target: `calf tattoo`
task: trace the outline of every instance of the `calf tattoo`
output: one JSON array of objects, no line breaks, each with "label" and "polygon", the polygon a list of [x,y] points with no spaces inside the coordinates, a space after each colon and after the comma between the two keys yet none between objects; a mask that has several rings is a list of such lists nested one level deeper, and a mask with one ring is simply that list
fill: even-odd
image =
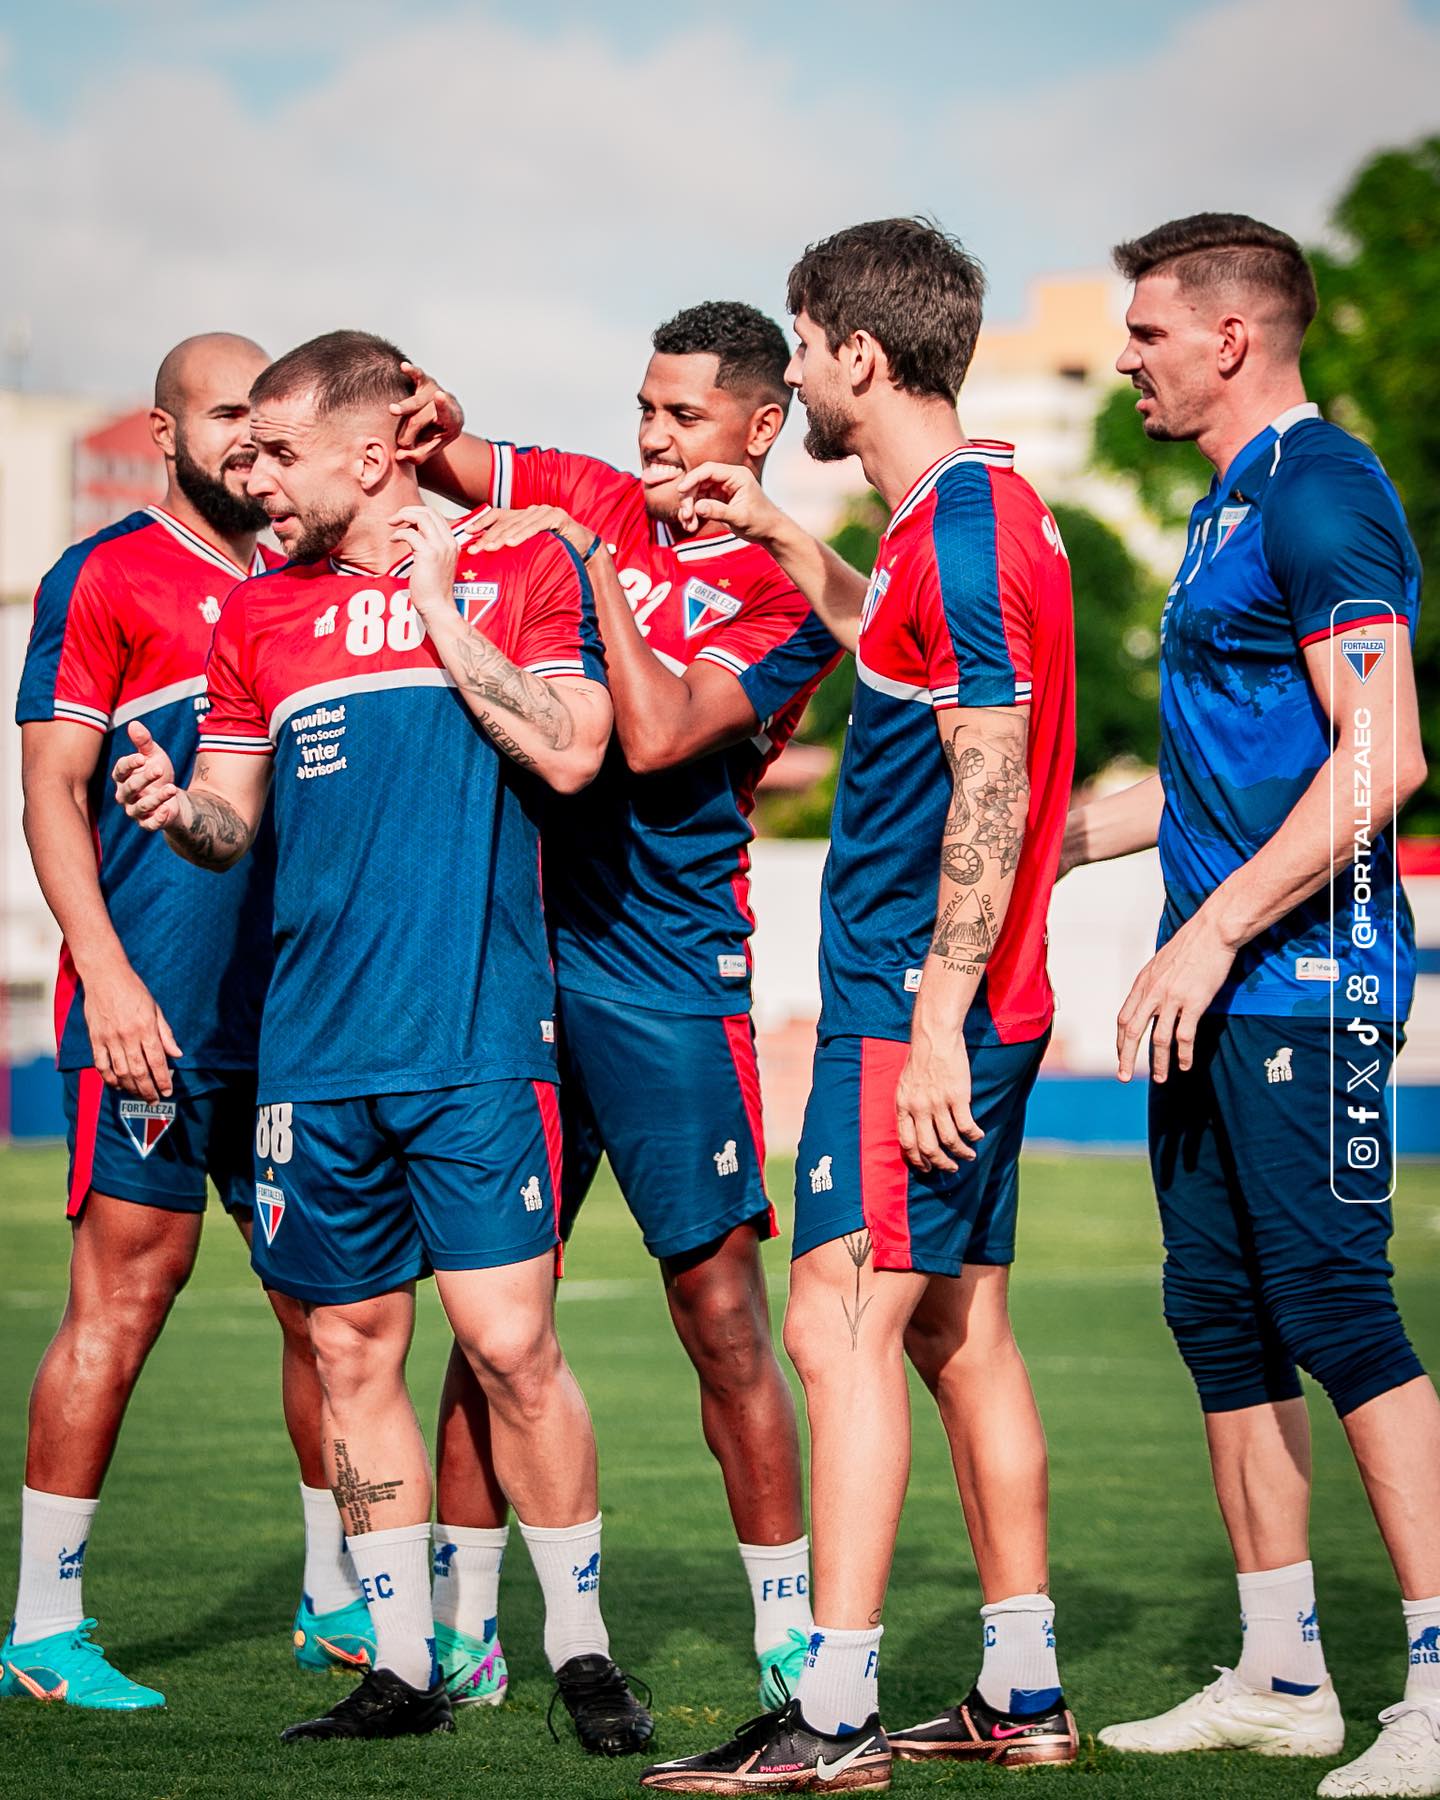
[{"label": "calf tattoo", "polygon": [[372,1524],[371,1510],[374,1506],[395,1500],[404,1484],[402,1480],[375,1482],[362,1479],[351,1460],[346,1442],[337,1438],[333,1443],[335,1474],[333,1492],[348,1534],[359,1535],[378,1528]]},{"label": "calf tattoo", "polygon": [[864,1315],[872,1301],[873,1294],[861,1301],[861,1269],[872,1257],[872,1240],[868,1230],[846,1236],[842,1240],[855,1268],[855,1286],[853,1303],[842,1295],[841,1304],[851,1336],[852,1350],[857,1349],[860,1326]]}]

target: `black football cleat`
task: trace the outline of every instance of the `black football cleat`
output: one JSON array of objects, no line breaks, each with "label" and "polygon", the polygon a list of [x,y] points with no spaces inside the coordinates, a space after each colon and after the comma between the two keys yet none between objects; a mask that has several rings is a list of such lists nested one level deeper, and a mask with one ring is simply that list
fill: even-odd
[{"label": "black football cleat", "polygon": [[805,1722],[796,1700],[743,1725],[732,1740],[712,1751],[651,1766],[640,1776],[643,1788],[674,1793],[742,1795],[754,1792],[822,1793],[888,1790],[891,1783],[892,1751],[875,1713],[856,1731],[833,1736],[816,1732]]},{"label": "black football cleat", "polygon": [[454,1730],[452,1706],[442,1677],[428,1690],[411,1686],[388,1668],[372,1669],[355,1687],[330,1710],[316,1718],[290,1726],[280,1733],[283,1742],[331,1739],[389,1739]]},{"label": "black football cleat", "polygon": [[[654,1732],[654,1719],[631,1690],[630,1679],[609,1656],[593,1653],[571,1657],[555,1672],[556,1688],[547,1718],[552,1737],[560,1741],[552,1723],[556,1703],[562,1700],[573,1721],[578,1741],[587,1753],[614,1757],[638,1753],[647,1746]],[[649,1688],[645,1689],[647,1701],[651,1698]]]},{"label": "black football cleat", "polygon": [[1061,1699],[1054,1707],[1037,1715],[1010,1715],[990,1708],[975,1687],[964,1701],[936,1718],[890,1734],[890,1744],[896,1756],[911,1761],[942,1759],[985,1762],[1005,1768],[1047,1763],[1072,1764],[1078,1755],[1078,1735],[1073,1717]]}]

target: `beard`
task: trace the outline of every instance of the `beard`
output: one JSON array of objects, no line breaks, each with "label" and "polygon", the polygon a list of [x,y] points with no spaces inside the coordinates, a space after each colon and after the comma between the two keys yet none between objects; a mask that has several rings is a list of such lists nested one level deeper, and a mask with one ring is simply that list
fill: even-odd
[{"label": "beard", "polygon": [[224,481],[224,468],[236,466],[237,459],[233,454],[218,476],[202,468],[190,455],[183,437],[177,428],[175,452],[175,474],[177,485],[204,520],[220,535],[230,537],[260,532],[267,524],[267,514],[259,501],[244,493],[236,494]]},{"label": "beard", "polygon": [[359,508],[353,503],[348,509],[315,510],[296,515],[300,526],[299,534],[286,549],[290,560],[299,563],[315,561],[331,554],[342,541]]},{"label": "beard", "polygon": [[848,437],[854,421],[839,409],[815,397],[806,401],[807,427],[803,446],[812,459],[822,463],[846,460],[852,453]]}]

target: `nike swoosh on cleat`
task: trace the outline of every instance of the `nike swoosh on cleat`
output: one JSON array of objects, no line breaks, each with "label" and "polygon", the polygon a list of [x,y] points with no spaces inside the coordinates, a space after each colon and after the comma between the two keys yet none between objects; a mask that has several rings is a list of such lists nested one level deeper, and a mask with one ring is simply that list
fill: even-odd
[{"label": "nike swoosh on cleat", "polygon": [[369,1666],[369,1658],[366,1652],[351,1653],[343,1649],[333,1642],[317,1636],[316,1642],[330,1655],[337,1660],[352,1666],[365,1667]]},{"label": "nike swoosh on cleat", "polygon": [[1023,1724],[1006,1728],[997,1724],[992,1727],[992,1736],[994,1740],[1002,1740],[1014,1737],[1034,1727],[1029,1724]]},{"label": "nike swoosh on cleat", "polygon": [[817,1778],[822,1781],[830,1780],[842,1772],[868,1751],[874,1748],[876,1740],[872,1738],[861,1745],[851,1750],[832,1763],[828,1763],[823,1756],[818,1757],[815,1765]]}]

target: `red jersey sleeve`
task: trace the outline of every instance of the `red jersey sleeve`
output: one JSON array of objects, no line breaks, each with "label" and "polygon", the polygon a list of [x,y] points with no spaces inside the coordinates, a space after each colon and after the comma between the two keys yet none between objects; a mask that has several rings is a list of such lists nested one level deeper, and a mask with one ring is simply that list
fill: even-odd
[{"label": "red jersey sleeve", "polygon": [[128,651],[122,616],[130,592],[123,576],[89,551],[94,546],[81,545],[66,554],[42,581],[36,595],[33,624],[17,699],[17,723],[63,719],[106,733],[119,700]]},{"label": "red jersey sleeve", "polygon": [[578,555],[562,540],[552,535],[537,541],[536,552],[527,568],[523,608],[511,660],[533,673],[547,678],[582,677],[604,683],[606,678],[592,590],[586,570]]},{"label": "red jersey sleeve", "polygon": [[[695,660],[711,662],[736,676],[762,719],[779,712],[799,695],[807,694],[840,656],[839,648],[798,591],[778,569],[745,597],[742,607],[708,630]],[[693,577],[686,582],[682,598],[687,614],[703,620],[706,611],[719,612],[734,605],[731,595]]]},{"label": "red jersey sleeve", "polygon": [[544,504],[562,507],[575,520],[613,541],[632,508],[637,479],[595,458],[568,452],[492,442],[490,501],[495,507],[518,508]]},{"label": "red jersey sleeve", "polygon": [[1031,696],[1033,613],[1032,561],[1026,546],[998,519],[986,470],[959,469],[937,487],[930,554],[924,559],[914,591],[912,621],[923,659],[934,709],[1028,705]]},{"label": "red jersey sleeve", "polygon": [[206,669],[209,709],[200,728],[199,750],[225,754],[273,755],[264,705],[256,689],[249,635],[246,625],[247,601],[246,582],[233,589],[223,606],[212,642]]}]

